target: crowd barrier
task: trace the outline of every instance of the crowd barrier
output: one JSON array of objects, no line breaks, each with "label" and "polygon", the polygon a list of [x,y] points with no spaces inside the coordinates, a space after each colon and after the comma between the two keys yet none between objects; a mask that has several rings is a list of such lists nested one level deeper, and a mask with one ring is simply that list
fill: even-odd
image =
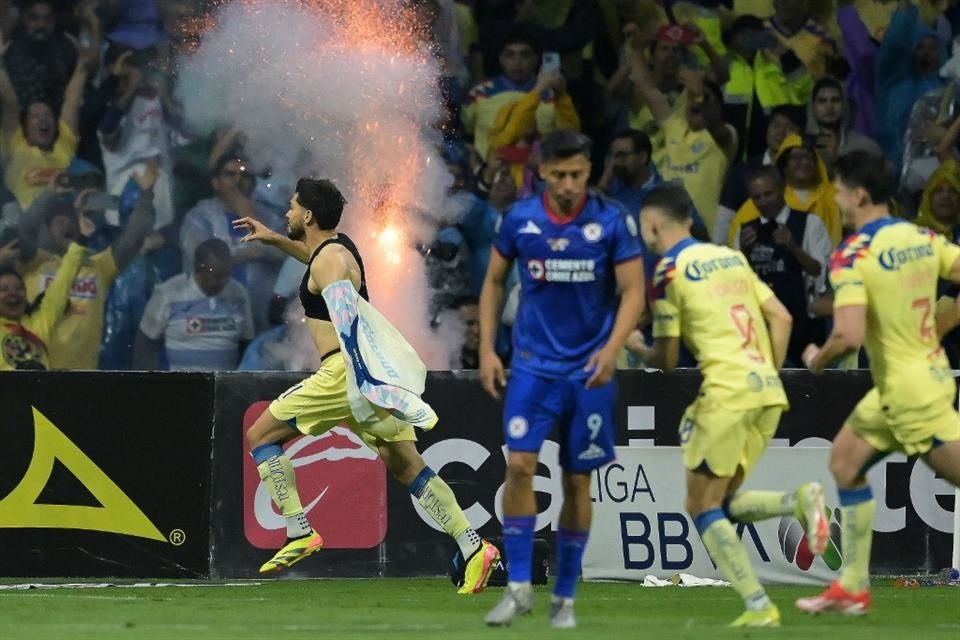
[{"label": "crowd barrier", "polygon": [[[5,438],[0,456],[0,576],[23,577],[251,578],[285,537],[282,519],[274,512],[246,449],[243,433],[271,399],[301,378],[302,374],[0,372],[0,430]],[[594,474],[594,536],[585,560],[585,578],[638,578],[648,574],[707,573],[712,567],[683,508],[677,429],[684,407],[695,397],[700,380],[698,371],[659,372],[630,371],[618,373],[617,435],[618,461]],[[435,576],[447,572],[454,546],[362,443],[344,427],[320,437],[301,439],[288,447],[308,517],[326,539],[326,551],[294,567],[294,575],[309,577]],[[450,483],[473,525],[485,536],[498,537],[505,458],[502,442],[500,405],[483,394],[474,372],[430,372],[425,396],[442,419],[436,429],[418,434],[424,459]],[[878,573],[916,573],[950,565],[953,490],[920,463],[893,455],[869,473],[878,504],[871,569]],[[818,378],[801,371],[787,371],[783,379],[792,405],[754,482],[786,488],[809,478],[828,483],[831,506],[837,502],[826,469],[827,443],[871,382],[867,372],[832,372]],[[834,555],[813,561],[798,551],[799,532],[787,521],[740,528],[767,581],[820,582],[842,564],[842,540],[835,536]],[[535,482],[538,500],[537,535],[550,540],[557,523],[561,493],[557,443],[546,442]]]}]

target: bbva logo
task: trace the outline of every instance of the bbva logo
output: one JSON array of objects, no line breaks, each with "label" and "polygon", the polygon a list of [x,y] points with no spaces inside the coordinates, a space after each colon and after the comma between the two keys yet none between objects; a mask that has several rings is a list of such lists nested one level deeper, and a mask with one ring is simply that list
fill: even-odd
[{"label": "bbva logo", "polygon": [[[88,530],[134,536],[166,542],[166,538],[135,503],[82,451],[70,439],[36,408],[32,408],[35,432],[34,449],[30,464],[19,484],[0,502],[0,528],[43,528]],[[81,482],[101,506],[38,504],[37,500],[49,481],[54,465],[57,459]]]}]

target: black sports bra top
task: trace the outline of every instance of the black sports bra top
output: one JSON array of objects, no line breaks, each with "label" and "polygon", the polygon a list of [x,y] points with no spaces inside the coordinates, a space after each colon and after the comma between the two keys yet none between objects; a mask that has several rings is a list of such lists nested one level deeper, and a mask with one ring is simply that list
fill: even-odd
[{"label": "black sports bra top", "polygon": [[317,294],[310,291],[308,285],[310,273],[310,265],[322,249],[331,244],[339,244],[345,247],[355,258],[360,268],[361,284],[359,291],[361,297],[369,301],[366,283],[364,266],[357,247],[349,237],[342,233],[338,233],[338,235],[323,242],[312,255],[300,285],[299,296],[307,318],[330,321],[330,315],[326,303],[321,294]]}]

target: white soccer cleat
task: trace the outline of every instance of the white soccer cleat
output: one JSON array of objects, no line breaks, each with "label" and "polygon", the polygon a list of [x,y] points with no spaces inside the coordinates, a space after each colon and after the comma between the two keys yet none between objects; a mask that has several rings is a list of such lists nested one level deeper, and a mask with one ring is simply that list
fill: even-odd
[{"label": "white soccer cleat", "polygon": [[533,598],[532,585],[526,584],[514,587],[508,585],[500,602],[487,614],[485,621],[488,626],[509,626],[516,616],[529,614],[532,610]]},{"label": "white soccer cleat", "polygon": [[817,482],[810,482],[799,487],[796,492],[797,504],[797,509],[800,516],[800,520],[805,530],[807,540],[811,553],[817,556],[822,555],[825,551],[830,538],[830,526],[827,518],[823,486]]},{"label": "white soccer cleat", "polygon": [[576,620],[574,614],[574,599],[553,596],[551,600],[550,619],[550,626],[555,629],[572,629],[576,628]]}]

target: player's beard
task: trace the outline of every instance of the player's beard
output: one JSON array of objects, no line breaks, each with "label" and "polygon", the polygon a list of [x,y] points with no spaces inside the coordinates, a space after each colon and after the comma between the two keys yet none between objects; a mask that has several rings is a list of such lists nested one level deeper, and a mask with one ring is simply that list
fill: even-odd
[{"label": "player's beard", "polygon": [[295,226],[290,222],[288,222],[287,229],[287,235],[289,239],[296,241],[301,241],[305,236],[305,230],[302,224]]}]

